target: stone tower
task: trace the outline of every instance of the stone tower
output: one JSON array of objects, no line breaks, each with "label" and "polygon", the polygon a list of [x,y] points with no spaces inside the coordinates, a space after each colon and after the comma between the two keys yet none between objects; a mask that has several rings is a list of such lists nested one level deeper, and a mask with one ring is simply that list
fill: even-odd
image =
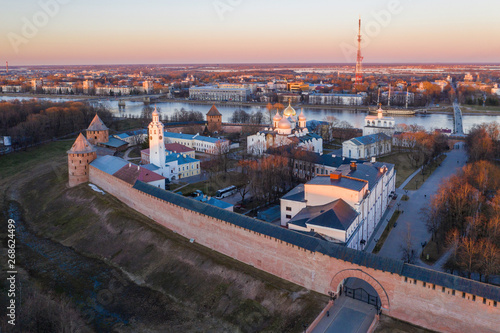
[{"label": "stone tower", "polygon": [[86,131],[86,135],[87,139],[92,145],[96,145],[100,143],[105,143],[109,141],[109,130],[98,116],[97,113]]},{"label": "stone tower", "polygon": [[212,106],[207,114],[208,131],[213,132],[220,132],[222,128],[222,116],[221,114],[215,106],[216,105],[212,105]]},{"label": "stone tower", "polygon": [[81,133],[80,133],[70,150],[67,151],[68,157],[68,164],[69,186],[72,187],[89,181],[89,165],[92,161],[96,159],[96,150]]},{"label": "stone tower", "polygon": [[164,127],[163,123],[159,119],[159,115],[155,106],[155,110],[152,114],[152,121],[148,127],[149,140],[150,152],[150,163],[155,165],[160,168],[164,168],[165,166],[166,153],[165,152],[165,145],[163,136],[164,132]]}]

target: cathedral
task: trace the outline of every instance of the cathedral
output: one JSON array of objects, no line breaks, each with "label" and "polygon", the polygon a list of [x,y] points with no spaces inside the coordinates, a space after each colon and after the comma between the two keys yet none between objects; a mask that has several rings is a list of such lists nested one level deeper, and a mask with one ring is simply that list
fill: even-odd
[{"label": "cathedral", "polygon": [[302,111],[296,120],[296,110],[289,104],[280,116],[278,110],[272,120],[272,128],[267,128],[247,138],[247,152],[254,155],[262,155],[269,147],[277,147],[294,144],[307,150],[317,153],[322,154],[323,150],[323,141],[320,135],[309,132],[306,126],[306,118]]}]

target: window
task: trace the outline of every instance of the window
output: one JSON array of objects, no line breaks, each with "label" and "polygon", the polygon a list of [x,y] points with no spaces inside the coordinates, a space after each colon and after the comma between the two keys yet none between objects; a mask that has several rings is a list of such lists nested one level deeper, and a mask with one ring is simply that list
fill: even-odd
[{"label": "window", "polygon": [[444,294],[445,291],[445,287],[442,287],[442,291]]},{"label": "window", "polygon": [[423,282],[423,287],[426,287],[426,282]]},{"label": "window", "polygon": [[483,304],[486,304],[486,298],[483,298]]},{"label": "window", "polygon": [[417,282],[416,278],[414,281],[414,284],[418,283]]},{"label": "window", "polygon": [[455,290],[452,290],[452,295],[455,296]]},{"label": "window", "polygon": [[288,211],[291,211],[292,210],[291,207],[286,207],[287,212]]},{"label": "window", "polygon": [[465,292],[462,293],[462,298],[465,298]]},{"label": "window", "polygon": [[286,217],[287,219],[291,219],[291,215],[288,215],[287,213]]}]

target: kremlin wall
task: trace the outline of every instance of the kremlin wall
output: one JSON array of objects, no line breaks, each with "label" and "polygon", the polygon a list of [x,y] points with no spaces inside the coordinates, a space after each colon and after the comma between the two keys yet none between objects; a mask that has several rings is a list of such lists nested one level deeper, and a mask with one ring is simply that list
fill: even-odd
[{"label": "kremlin wall", "polygon": [[500,299],[500,288],[451,275],[406,264],[399,261],[353,250],[231,212],[139,182],[131,185],[90,165],[90,181],[129,206],[167,228],[216,251],[274,275],[320,293],[338,292],[342,281],[350,276],[360,278],[371,284],[380,296],[383,314],[426,328],[443,332],[498,332],[500,313],[500,308],[497,304]]}]

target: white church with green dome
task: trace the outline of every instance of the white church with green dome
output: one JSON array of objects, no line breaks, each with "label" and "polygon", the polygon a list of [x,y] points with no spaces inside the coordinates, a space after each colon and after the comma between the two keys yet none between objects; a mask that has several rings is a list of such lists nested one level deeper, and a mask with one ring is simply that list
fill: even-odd
[{"label": "white church with green dome", "polygon": [[289,102],[282,115],[277,110],[275,115],[272,120],[272,127],[263,130],[253,135],[247,137],[247,153],[254,155],[262,155],[268,148],[284,146],[293,144],[306,150],[321,154],[323,153],[323,141],[322,137],[314,133],[309,133],[306,124],[306,118],[302,111],[298,117],[298,122],[296,116],[296,112]]}]

